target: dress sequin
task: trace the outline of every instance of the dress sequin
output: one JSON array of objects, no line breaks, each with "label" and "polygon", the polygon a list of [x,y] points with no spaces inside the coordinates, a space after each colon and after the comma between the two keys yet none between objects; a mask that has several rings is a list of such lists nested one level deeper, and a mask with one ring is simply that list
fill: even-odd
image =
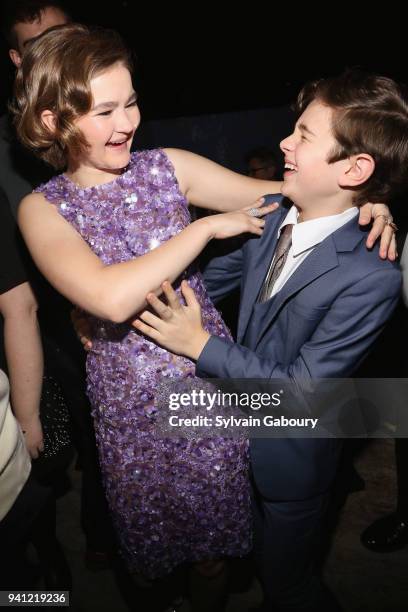
[{"label": "dress sequin", "polygon": [[[87,358],[88,393],[91,402],[105,490],[123,553],[130,569],[152,578],[164,575],[181,563],[228,556],[240,556],[248,553],[251,543],[250,502],[248,471],[248,446],[246,441],[218,438],[158,438],[154,434],[154,421],[151,417],[155,402],[155,388],[163,378],[193,378],[195,365],[187,359],[170,353],[150,341],[130,326],[90,317],[94,332],[93,347]],[[143,255],[180,232],[190,221],[187,203],[180,191],[171,162],[162,149],[133,153],[128,168],[110,183],[83,189],[61,174],[38,188],[76,230],[105,264],[122,262]],[[206,293],[201,275],[193,263],[175,284],[178,290],[182,278],[187,278],[201,303],[204,325],[209,332],[220,337],[229,337],[229,332]]]}]

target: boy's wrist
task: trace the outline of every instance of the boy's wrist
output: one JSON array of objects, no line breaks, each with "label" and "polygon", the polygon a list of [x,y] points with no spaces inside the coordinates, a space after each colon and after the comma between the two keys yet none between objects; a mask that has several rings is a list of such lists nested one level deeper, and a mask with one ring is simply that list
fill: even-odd
[{"label": "boy's wrist", "polygon": [[189,345],[188,349],[188,353],[186,356],[196,361],[198,360],[204,348],[211,336],[209,333],[202,329],[199,333],[195,334]]}]

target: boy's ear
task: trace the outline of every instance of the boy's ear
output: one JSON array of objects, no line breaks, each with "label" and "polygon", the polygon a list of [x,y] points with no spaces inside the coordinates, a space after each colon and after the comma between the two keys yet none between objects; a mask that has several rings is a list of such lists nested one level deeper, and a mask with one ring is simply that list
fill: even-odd
[{"label": "boy's ear", "polygon": [[339,186],[344,187],[357,187],[367,181],[373,174],[375,167],[375,162],[372,156],[365,153],[354,155],[348,158],[346,166],[339,178]]}]

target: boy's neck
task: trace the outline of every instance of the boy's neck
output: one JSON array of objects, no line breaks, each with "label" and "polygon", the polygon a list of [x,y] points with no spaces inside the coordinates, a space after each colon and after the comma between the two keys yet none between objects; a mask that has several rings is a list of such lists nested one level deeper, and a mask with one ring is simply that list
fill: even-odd
[{"label": "boy's neck", "polygon": [[323,202],[314,201],[313,203],[295,202],[294,203],[299,213],[298,218],[299,223],[319,218],[332,216],[340,214],[355,206],[351,197],[343,197],[343,198],[330,201],[327,199]]}]

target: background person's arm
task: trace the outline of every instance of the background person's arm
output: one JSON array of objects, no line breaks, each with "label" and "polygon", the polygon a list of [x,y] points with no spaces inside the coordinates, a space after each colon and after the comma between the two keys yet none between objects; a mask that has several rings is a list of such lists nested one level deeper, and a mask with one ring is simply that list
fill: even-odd
[{"label": "background person's arm", "polygon": [[42,429],[39,416],[39,409],[42,385],[43,371],[43,353],[37,317],[37,302],[28,282],[24,282],[0,295],[0,313],[4,319],[4,344],[11,390],[11,402],[14,413],[25,435],[26,444],[32,458],[38,457],[39,452],[43,450],[43,440]]}]

